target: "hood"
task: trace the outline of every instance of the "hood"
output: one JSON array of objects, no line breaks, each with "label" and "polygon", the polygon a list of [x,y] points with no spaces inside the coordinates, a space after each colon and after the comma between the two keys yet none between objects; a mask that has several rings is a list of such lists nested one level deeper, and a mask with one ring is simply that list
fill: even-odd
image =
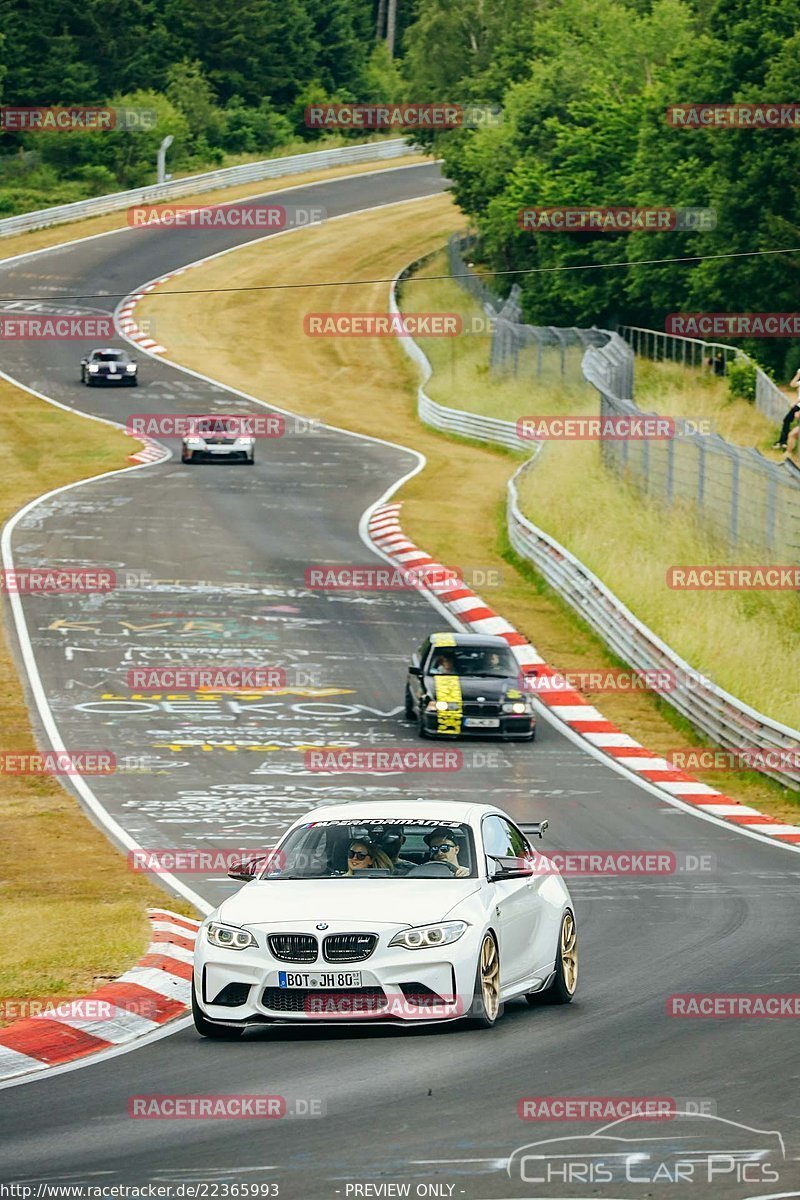
[{"label": "hood", "polygon": [[419,925],[443,920],[453,908],[480,888],[480,880],[476,878],[460,879],[406,880],[402,878],[381,878],[370,881],[341,877],[332,879],[259,881],[245,885],[238,893],[223,902],[215,918],[234,925],[284,926],[291,923],[314,924],[321,921],[345,922],[357,928],[376,924]]},{"label": "hood", "polygon": [[[462,699],[467,700],[475,700],[479,697],[492,701],[502,700],[509,688],[519,688],[519,682],[517,678],[512,676],[500,678],[496,677],[477,677],[459,676]],[[427,675],[425,679],[426,689],[429,695],[435,695],[435,675]]]}]

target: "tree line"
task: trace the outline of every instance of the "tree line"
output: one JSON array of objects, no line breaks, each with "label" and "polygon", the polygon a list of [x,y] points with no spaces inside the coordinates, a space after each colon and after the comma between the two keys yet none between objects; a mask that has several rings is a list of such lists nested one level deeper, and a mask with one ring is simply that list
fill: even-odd
[{"label": "tree line", "polygon": [[[797,307],[799,253],[775,253],[800,246],[800,128],[677,128],[665,118],[669,105],[791,103],[795,95],[800,36],[799,0],[561,0],[547,5],[536,0],[467,0],[457,9],[447,0],[424,4],[408,43],[417,87],[436,93],[464,93],[502,104],[503,124],[440,138],[447,174],[454,180],[456,198],[480,235],[484,264],[493,270],[536,273],[495,276],[499,293],[519,282],[526,319],[533,324],[600,325],[630,324],[663,329],[667,314],[678,312],[794,312]],[[715,211],[714,229],[607,232],[533,232],[519,228],[518,213],[528,206],[695,206]],[[735,339],[785,383],[800,363],[800,345],[782,338]],[[595,264],[631,264],[597,269]]]},{"label": "tree line", "polygon": [[[800,44],[800,0],[405,0],[64,0],[0,0],[0,102],[7,105],[113,105],[155,109],[159,123],[150,131],[0,134],[0,215],[153,181],[157,144],[170,133],[169,170],[186,174],[322,136],[303,122],[305,106],[328,101],[451,101],[495,106],[502,118],[487,126],[418,136],[442,154],[459,204],[480,237],[481,256],[501,293],[519,281],[526,319],[537,324],[638,324],[661,328],[670,312],[793,312],[799,255],[774,253],[800,244],[800,129],[675,128],[666,121],[667,106],[686,103],[791,102]],[[589,205],[713,209],[714,229],[542,232],[519,228],[518,213],[527,207]],[[800,345],[762,338],[744,348],[778,372],[791,373],[800,363]]]}]

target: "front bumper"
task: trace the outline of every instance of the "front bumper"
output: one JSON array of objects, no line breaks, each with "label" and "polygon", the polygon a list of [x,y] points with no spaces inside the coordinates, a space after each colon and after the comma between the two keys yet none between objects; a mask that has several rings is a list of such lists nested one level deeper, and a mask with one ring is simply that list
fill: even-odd
[{"label": "front bumper", "polygon": [[[535,726],[535,715],[531,713],[519,715],[499,713],[497,726],[472,726],[465,723],[471,719],[468,714],[461,718],[456,733],[447,728],[442,730],[438,712],[423,713],[424,728],[426,735],[432,737],[499,738],[505,740],[528,740],[532,737]],[[452,717],[451,713],[443,714],[448,717]]]},{"label": "front bumper", "polygon": [[133,373],[127,374],[123,373],[112,376],[107,373],[103,374],[99,373],[86,373],[86,380],[91,384],[99,383],[110,386],[123,386],[127,384],[132,385],[137,381],[137,373]]},{"label": "front bumper", "polygon": [[[459,952],[446,959],[441,949],[407,951],[401,947],[380,946],[367,960],[347,964],[283,962],[273,958],[266,946],[238,952],[220,950],[206,942],[199,943],[195,953],[194,984],[198,1003],[207,1019],[237,1025],[255,1025],[285,1022],[304,1024],[373,1023],[407,1025],[455,1020],[467,1014],[472,1004],[478,948],[467,934],[447,949]],[[311,974],[336,976],[330,984],[314,987],[294,986],[298,978]],[[280,987],[280,974],[288,976],[289,987]],[[234,999],[235,1003],[215,1003],[219,999]],[[354,972],[360,976],[356,984],[350,981]],[[341,976],[348,980],[339,986]]]},{"label": "front bumper", "polygon": [[231,445],[217,445],[202,447],[188,446],[184,444],[182,448],[182,455],[185,459],[190,457],[196,460],[212,461],[229,459],[247,461],[254,456],[254,448]]}]

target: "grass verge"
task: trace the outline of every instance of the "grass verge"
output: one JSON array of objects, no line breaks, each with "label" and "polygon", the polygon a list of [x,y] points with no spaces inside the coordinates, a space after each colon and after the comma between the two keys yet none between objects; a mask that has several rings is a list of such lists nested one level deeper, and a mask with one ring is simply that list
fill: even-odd
[{"label": "grass verge", "polygon": [[[790,662],[800,616],[798,597],[792,592],[677,592],[665,587],[665,571],[673,564],[733,561],[727,547],[707,535],[690,507],[669,511],[644,500],[637,489],[607,472],[597,442],[552,443],[546,444],[534,468],[525,474],[519,490],[524,514],[571,550],[648,625],[694,667],[755,708],[795,728],[800,728],[800,700],[791,671],[769,668],[766,664]],[[474,408],[509,419],[525,414],[599,412],[596,390],[576,382],[564,387],[552,378],[489,376],[487,339],[461,339],[454,349],[433,338],[421,342],[435,370],[427,392],[444,404]],[[711,397],[723,381],[703,377],[681,367],[638,360],[652,389],[654,411],[688,417],[699,412],[686,398],[704,391]],[[462,311],[468,321],[481,310],[452,280],[428,282],[421,278],[406,290],[406,307],[440,305],[446,311]],[[439,274],[444,264],[437,257],[422,273]],[[685,386],[681,406],[675,401],[681,381]],[[750,417],[764,418],[743,401]]]},{"label": "grass verge", "polygon": [[[411,538],[443,562],[500,570],[500,585],[483,591],[486,599],[530,638],[549,661],[565,670],[590,670],[617,664],[600,642],[529,569],[517,567],[506,544],[502,515],[507,479],[520,456],[443,437],[419,424],[416,414],[416,372],[393,339],[310,337],[303,333],[303,316],[310,312],[386,312],[386,284],[324,285],[325,280],[387,278],[440,244],[461,219],[448,197],[442,196],[350,218],[231,253],[189,272],[182,286],[194,290],[179,296],[156,292],[137,311],[158,321],[159,335],[171,359],[296,413],[416,448],[427,457],[427,468],[403,487],[403,526]],[[663,702],[645,693],[607,693],[597,700],[608,717],[654,750],[703,744]],[[797,820],[798,806],[778,787],[758,776],[708,776],[709,780],[739,798],[787,820]],[[486,373],[470,383],[457,354],[440,340],[441,368],[429,390],[442,399],[451,365],[454,379],[452,402],[467,408],[464,389],[469,381],[473,404],[485,389]],[[442,303],[439,281],[429,298],[422,281],[406,287],[406,308],[415,311],[455,311],[462,303]],[[304,288],[210,295],[199,290],[296,281],[298,254],[302,254],[303,277],[320,283]],[[585,404],[585,398],[548,393],[549,404]]]},{"label": "grass verge", "polygon": [[[129,968],[141,955],[149,940],[148,905],[163,905],[191,915],[191,907],[156,888],[145,876],[129,872],[125,859],[83,813],[76,800],[51,776],[13,776],[0,772],[0,906],[4,927],[18,934],[7,938],[0,964],[0,999],[58,1000],[78,996]],[[128,465],[128,457],[138,444],[114,428],[59,410],[0,380],[4,436],[3,472],[0,476],[0,522],[4,522],[26,502],[61,485]],[[4,603],[5,635],[0,643],[0,722],[3,751],[29,751],[34,745],[30,717],[9,645],[13,636],[9,607]],[[7,1024],[0,1001],[0,1025]]]}]

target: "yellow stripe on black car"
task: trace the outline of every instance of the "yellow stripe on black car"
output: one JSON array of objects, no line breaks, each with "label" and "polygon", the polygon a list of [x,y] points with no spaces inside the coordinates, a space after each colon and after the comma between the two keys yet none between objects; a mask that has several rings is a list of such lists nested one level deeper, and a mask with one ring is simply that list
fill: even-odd
[{"label": "yellow stripe on black car", "polygon": [[431,644],[435,647],[455,647],[456,643],[454,635],[449,633],[440,633],[432,635]]},{"label": "yellow stripe on black car", "polygon": [[447,675],[434,676],[435,690],[435,700],[458,706],[442,711],[437,710],[437,733],[456,735],[461,733],[463,714],[463,704],[459,677]]}]

